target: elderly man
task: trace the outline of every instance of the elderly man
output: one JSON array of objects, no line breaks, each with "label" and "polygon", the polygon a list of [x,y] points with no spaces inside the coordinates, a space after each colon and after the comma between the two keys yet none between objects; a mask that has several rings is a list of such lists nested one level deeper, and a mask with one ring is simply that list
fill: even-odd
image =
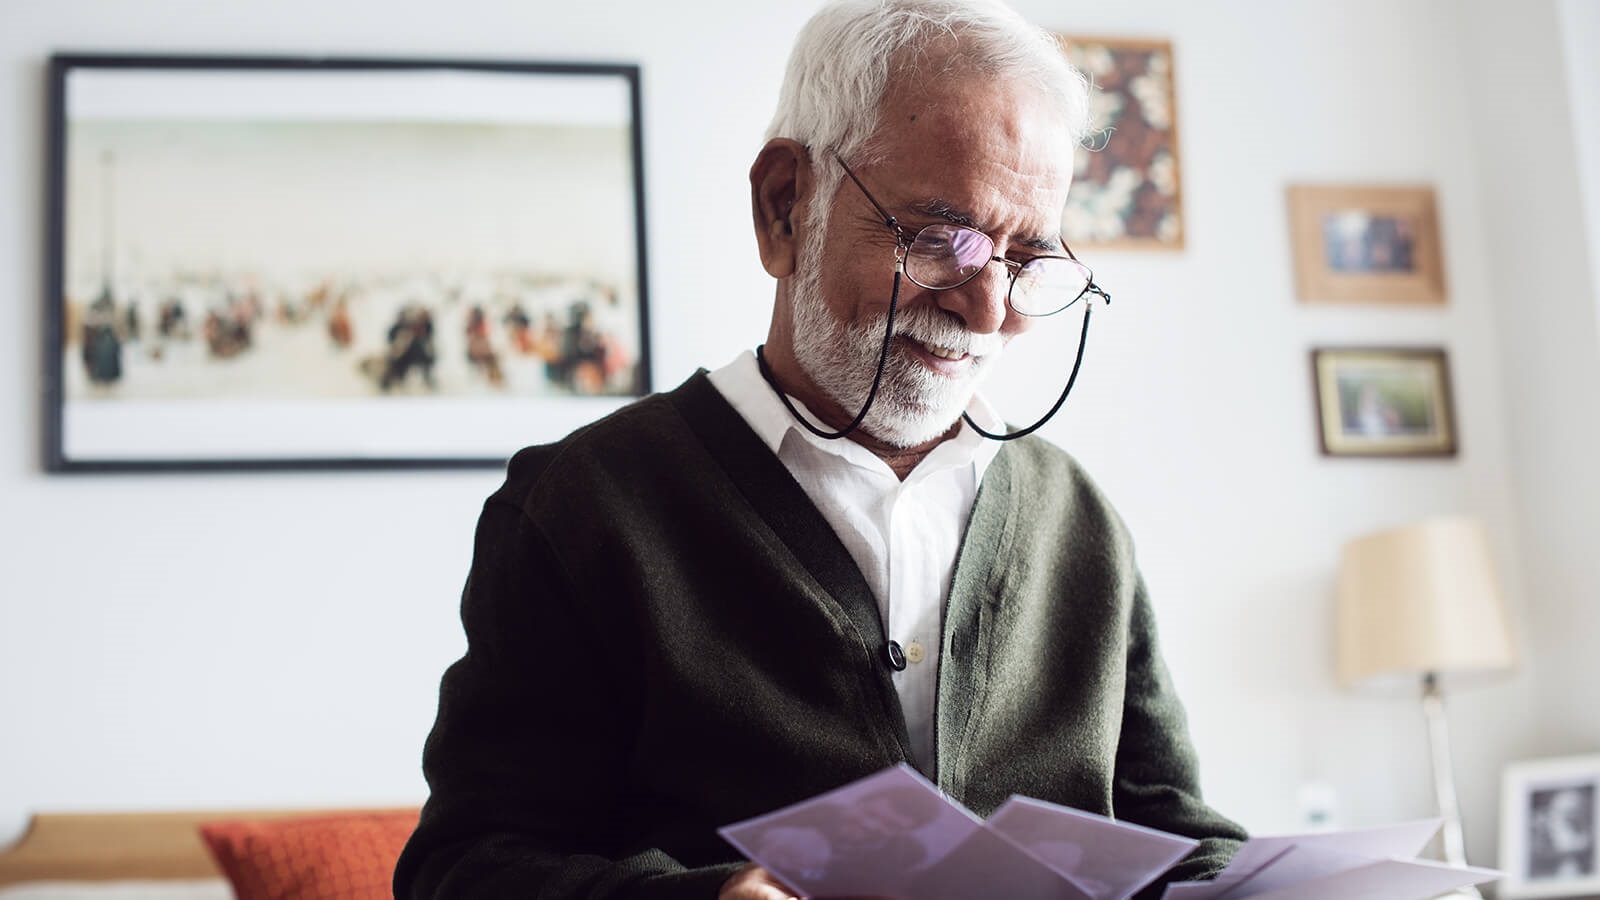
[{"label": "elderly man", "polygon": [[615,897],[759,900],[791,896],[767,871],[741,862],[714,829],[820,793],[898,762],[910,762],[980,815],[1015,792],[1202,839],[1167,880],[1216,872],[1243,833],[1203,804],[1183,715],[1158,653],[1151,611],[1123,524],[1069,457],[1040,440],[988,441],[1013,436],[974,392],[979,377],[1033,318],[1106,297],[1060,239],[1060,224],[1086,104],[1084,87],[1049,37],[994,1],[843,0],[820,11],[798,38],[770,138],[751,167],[754,225],[762,263],[778,284],[766,345],[549,445],[522,450],[483,511],[462,609],[469,650],[444,676],[437,722],[423,754],[432,794],[395,874],[399,898]]}]

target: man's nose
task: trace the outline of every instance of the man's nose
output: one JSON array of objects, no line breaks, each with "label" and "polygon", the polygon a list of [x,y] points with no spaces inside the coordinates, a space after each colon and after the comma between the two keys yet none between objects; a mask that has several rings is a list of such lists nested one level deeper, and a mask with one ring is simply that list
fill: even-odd
[{"label": "man's nose", "polygon": [[992,260],[970,280],[960,287],[936,293],[940,307],[961,317],[968,330],[978,334],[989,334],[999,331],[1008,314],[1007,295],[1011,284],[1010,269],[1000,261]]}]

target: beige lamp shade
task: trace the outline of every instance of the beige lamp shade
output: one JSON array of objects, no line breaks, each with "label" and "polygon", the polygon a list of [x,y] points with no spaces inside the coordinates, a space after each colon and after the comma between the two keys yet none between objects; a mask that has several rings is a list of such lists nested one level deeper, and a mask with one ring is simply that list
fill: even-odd
[{"label": "beige lamp shade", "polygon": [[1338,678],[1345,686],[1386,673],[1458,672],[1508,669],[1516,661],[1483,524],[1472,518],[1442,518],[1364,536],[1349,543],[1343,553],[1338,582]]}]

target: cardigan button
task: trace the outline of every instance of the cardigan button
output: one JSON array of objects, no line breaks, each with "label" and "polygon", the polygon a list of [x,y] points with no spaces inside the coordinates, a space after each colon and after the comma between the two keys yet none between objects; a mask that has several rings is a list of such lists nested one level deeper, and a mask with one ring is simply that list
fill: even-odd
[{"label": "cardigan button", "polygon": [[894,671],[903,671],[907,665],[906,655],[898,642],[891,640],[884,647],[885,660]]}]

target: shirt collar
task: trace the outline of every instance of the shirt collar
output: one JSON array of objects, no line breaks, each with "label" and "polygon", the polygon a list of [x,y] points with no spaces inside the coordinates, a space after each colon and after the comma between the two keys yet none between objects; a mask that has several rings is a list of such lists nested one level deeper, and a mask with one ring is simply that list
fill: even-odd
[{"label": "shirt collar", "polygon": [[[760,373],[754,353],[748,349],[726,365],[708,374],[712,383],[776,456],[785,440],[799,438],[820,449],[858,465],[886,467],[884,463],[864,447],[847,439],[827,440],[818,438],[797,424]],[[998,452],[1001,442],[985,439],[963,420],[955,436],[939,444],[914,470],[912,478],[971,464],[974,468],[975,482],[980,483],[987,468]],[[980,395],[975,393],[965,412],[990,433],[1003,433],[1006,429],[1004,422]],[[797,410],[815,424],[823,425],[800,401],[790,397]]]}]

